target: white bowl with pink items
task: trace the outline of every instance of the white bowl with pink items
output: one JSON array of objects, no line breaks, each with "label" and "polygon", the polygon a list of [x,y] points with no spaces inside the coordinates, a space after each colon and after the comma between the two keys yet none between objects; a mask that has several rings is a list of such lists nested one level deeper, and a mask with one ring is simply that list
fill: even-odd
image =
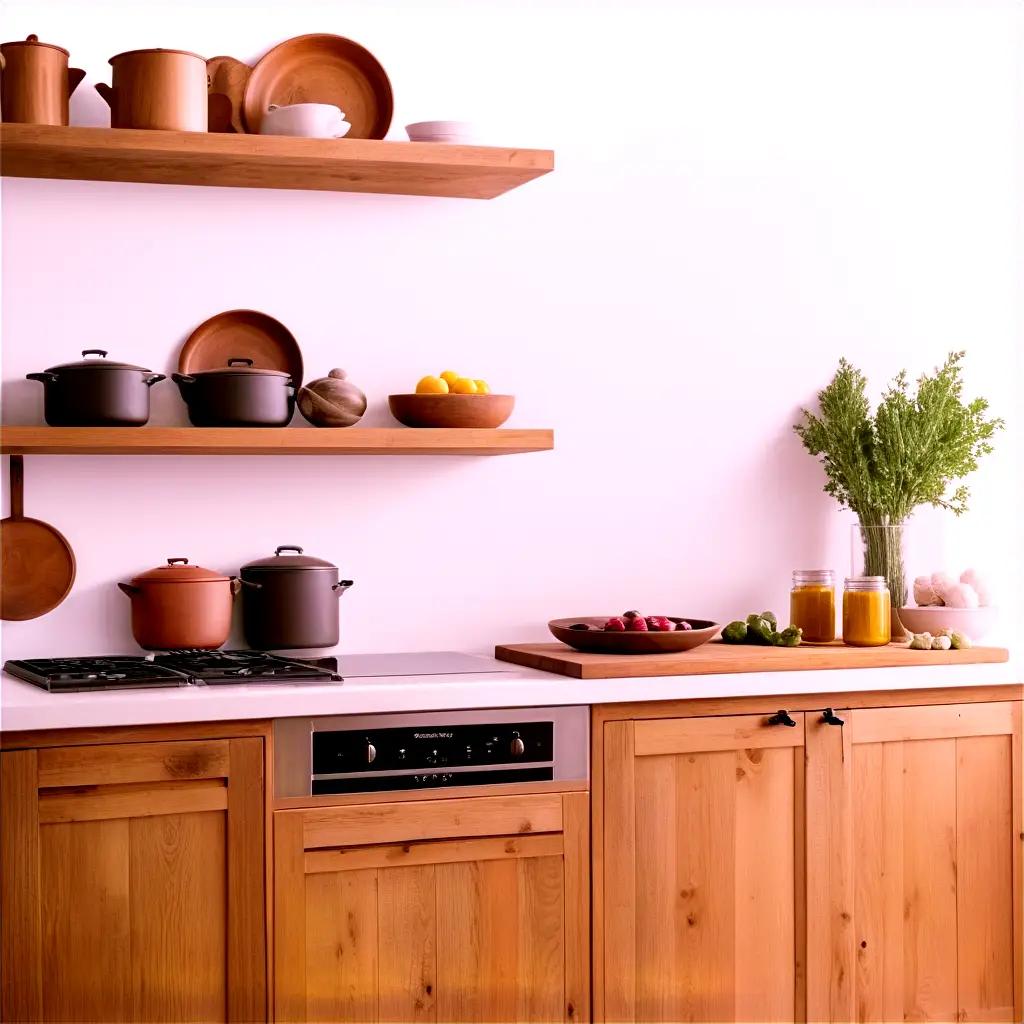
[{"label": "white bowl with pink items", "polygon": [[990,588],[984,577],[974,569],[967,569],[957,579],[943,572],[915,578],[913,588],[916,605],[899,609],[900,620],[905,627],[915,633],[930,633],[936,636],[941,630],[948,629],[965,635],[973,641],[979,640],[992,628],[998,616],[998,609],[992,605]]}]

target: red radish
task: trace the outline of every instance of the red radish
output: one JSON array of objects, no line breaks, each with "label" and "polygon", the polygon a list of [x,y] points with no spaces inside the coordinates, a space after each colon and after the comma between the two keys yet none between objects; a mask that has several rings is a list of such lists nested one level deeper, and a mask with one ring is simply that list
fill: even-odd
[{"label": "red radish", "polygon": [[645,619],[638,615],[629,619],[626,624],[627,631],[648,631],[648,625]]},{"label": "red radish", "polygon": [[603,628],[606,631],[626,631],[626,625],[622,617],[613,617],[608,619]]}]

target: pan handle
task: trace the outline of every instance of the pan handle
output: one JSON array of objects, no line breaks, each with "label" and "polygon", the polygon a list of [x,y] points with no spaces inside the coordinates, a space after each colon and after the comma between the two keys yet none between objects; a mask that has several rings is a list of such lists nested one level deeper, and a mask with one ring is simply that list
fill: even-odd
[{"label": "pan handle", "polygon": [[238,589],[245,587],[256,589],[262,589],[263,585],[240,577],[236,577],[238,584]]},{"label": "pan handle", "polygon": [[145,386],[150,387],[159,382],[166,379],[166,375],[160,374],[154,374],[149,377],[144,379]]},{"label": "pan handle", "polygon": [[332,586],[332,590],[336,592],[339,597],[343,595],[346,590],[352,586],[354,581],[350,580],[342,580]]},{"label": "pan handle", "polygon": [[23,508],[24,473],[23,455],[11,455],[10,460],[9,472],[10,476],[10,518],[15,519],[24,519]]},{"label": "pan handle", "polygon": [[119,581],[118,586],[127,596],[132,597],[139,593],[139,588],[130,584]]},{"label": "pan handle", "polygon": [[232,366],[241,365],[249,367],[254,367],[254,360],[250,358],[240,357],[232,357],[227,360],[227,366],[232,367]]},{"label": "pan handle", "polygon": [[195,383],[196,379],[195,377],[190,375],[174,372],[171,376],[174,381],[180,385],[191,385]]},{"label": "pan handle", "polygon": [[36,373],[31,373],[26,375],[26,379],[40,382],[45,384],[55,382],[58,378],[56,374],[47,372],[40,372]]}]

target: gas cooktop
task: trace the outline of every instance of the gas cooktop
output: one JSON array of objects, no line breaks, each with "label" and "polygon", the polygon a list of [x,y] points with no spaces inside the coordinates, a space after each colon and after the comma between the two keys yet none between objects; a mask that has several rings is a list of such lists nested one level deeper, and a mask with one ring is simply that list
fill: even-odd
[{"label": "gas cooktop", "polygon": [[16,660],[7,661],[3,668],[9,674],[52,692],[64,692],[201,685],[286,683],[324,684],[342,681],[334,658],[308,660],[289,659],[257,651],[203,651],[190,650],[169,652],[152,656],[113,656]]}]

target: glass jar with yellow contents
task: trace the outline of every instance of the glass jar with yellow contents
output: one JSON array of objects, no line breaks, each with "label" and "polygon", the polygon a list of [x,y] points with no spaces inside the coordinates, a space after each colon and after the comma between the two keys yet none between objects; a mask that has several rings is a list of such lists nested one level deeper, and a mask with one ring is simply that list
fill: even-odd
[{"label": "glass jar with yellow contents", "polygon": [[854,646],[883,646],[891,641],[891,600],[885,577],[881,576],[860,576],[846,578],[843,602],[843,643]]},{"label": "glass jar with yellow contents", "polygon": [[834,577],[833,571],[828,569],[813,570],[793,570],[790,600],[790,623],[802,628],[802,641],[813,643],[826,643],[834,640],[836,633],[836,611]]}]

